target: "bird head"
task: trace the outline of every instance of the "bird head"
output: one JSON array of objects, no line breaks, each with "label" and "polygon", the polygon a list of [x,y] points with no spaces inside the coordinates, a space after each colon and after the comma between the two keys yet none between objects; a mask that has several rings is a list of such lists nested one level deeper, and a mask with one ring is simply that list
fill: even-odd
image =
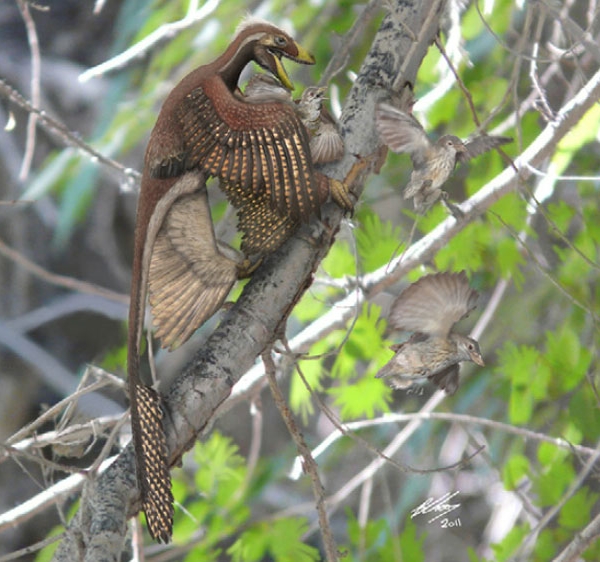
[{"label": "bird head", "polygon": [[311,86],[306,88],[302,94],[301,99],[302,102],[320,104],[325,97],[325,88],[323,87]]},{"label": "bird head", "polygon": [[481,354],[478,342],[471,338],[457,334],[452,334],[457,344],[457,349],[461,360],[466,361],[471,361],[480,366],[485,366],[485,364]]},{"label": "bird head", "polygon": [[455,154],[458,153],[466,153],[467,149],[461,139],[453,135],[443,135],[437,142],[438,146],[443,147],[448,150]]},{"label": "bird head", "polygon": [[294,90],[293,86],[282,63],[282,58],[287,58],[297,63],[304,64],[315,64],[315,57],[290,37],[287,33],[273,25],[263,21],[251,19],[244,22],[238,30],[239,47],[238,52],[249,47],[252,52],[252,59],[261,67],[279,79],[282,84],[289,90]]}]

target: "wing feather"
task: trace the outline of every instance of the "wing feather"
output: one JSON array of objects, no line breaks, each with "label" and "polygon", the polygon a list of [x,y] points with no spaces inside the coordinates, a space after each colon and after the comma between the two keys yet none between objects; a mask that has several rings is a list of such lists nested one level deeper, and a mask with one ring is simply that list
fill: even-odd
[{"label": "wing feather", "polygon": [[479,293],[470,287],[466,273],[463,271],[459,273],[450,273],[446,272],[425,276],[405,289],[394,302],[390,314],[390,323],[395,329],[446,337],[454,324],[469,313],[476,305]]},{"label": "wing feather", "polygon": [[457,153],[457,160],[462,163],[463,163],[477,156],[493,149],[499,146],[512,142],[514,140],[509,137],[483,135],[479,135],[465,141],[466,152]]},{"label": "wing feather", "polygon": [[[278,100],[271,100],[260,103],[249,103],[240,96],[233,96],[223,82],[214,79],[194,90],[183,100],[179,114],[184,140],[185,163],[188,169],[199,167],[209,174],[220,178],[229,189],[252,190],[255,194],[264,190],[269,193],[273,205],[282,213],[289,214],[295,219],[306,221],[319,207],[317,183],[314,178],[313,162],[311,158],[308,134],[291,104]],[[294,143],[294,150],[290,150],[290,143]]]},{"label": "wing feather", "polygon": [[149,286],[150,300],[156,332],[163,347],[174,348],[187,340],[221,305],[237,278],[237,262],[223,255],[217,248],[205,188],[197,192],[181,197],[172,204],[165,217],[154,244],[149,269]]},{"label": "wing feather", "polygon": [[376,107],[375,115],[376,117],[376,125],[382,140],[392,151],[400,153],[404,152],[409,153],[418,160],[423,158],[427,151],[431,149],[432,144],[420,123],[412,116],[386,103],[379,103]]}]

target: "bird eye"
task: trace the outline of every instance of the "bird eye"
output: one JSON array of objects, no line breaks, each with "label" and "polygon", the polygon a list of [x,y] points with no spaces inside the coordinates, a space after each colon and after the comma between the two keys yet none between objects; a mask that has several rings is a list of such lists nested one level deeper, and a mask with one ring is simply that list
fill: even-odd
[{"label": "bird eye", "polygon": [[287,41],[284,37],[280,36],[275,36],[274,41],[276,46],[279,47],[284,47],[287,45]]},{"label": "bird eye", "polygon": [[474,349],[474,345],[471,343],[468,344],[468,349],[471,351],[475,350]]}]

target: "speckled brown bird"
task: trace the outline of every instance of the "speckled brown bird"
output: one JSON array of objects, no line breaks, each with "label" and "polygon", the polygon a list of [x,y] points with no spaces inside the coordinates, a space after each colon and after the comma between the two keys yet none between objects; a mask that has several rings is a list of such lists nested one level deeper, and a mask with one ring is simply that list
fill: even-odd
[{"label": "speckled brown bird", "polygon": [[416,212],[423,213],[441,197],[447,198],[441,188],[450,176],[458,163],[463,163],[483,153],[512,141],[509,137],[478,135],[465,142],[453,135],[444,135],[434,142],[429,139],[422,126],[414,117],[387,103],[379,103],[376,107],[376,125],[382,141],[394,152],[410,154],[413,167],[411,178],[404,191],[404,199],[413,198]]},{"label": "speckled brown bird", "polygon": [[485,365],[477,341],[471,338],[452,331],[453,325],[475,308],[478,298],[478,293],[470,287],[465,271],[458,273],[438,273],[423,277],[403,291],[393,303],[389,318],[390,325],[395,329],[413,333],[409,340],[391,347],[395,354],[392,358],[377,374],[376,378],[386,378],[391,386],[398,389],[407,388],[426,377],[449,394],[455,394],[459,384],[459,363],[463,361],[471,361],[481,366]]},{"label": "speckled brown bird", "polygon": [[302,121],[309,133],[311,154],[315,164],[334,162],[342,158],[344,151],[344,144],[335,120],[324,105],[325,95],[325,88],[321,87],[311,86],[305,89],[297,102],[297,109]]},{"label": "speckled brown bird", "polygon": [[148,285],[161,344],[172,347],[181,343],[221,306],[234,275],[239,274],[236,260],[227,257],[215,242],[204,193],[206,181],[212,176],[219,179],[228,196],[259,196],[282,216],[304,223],[319,214],[323,191],[329,193],[329,179],[315,171],[310,154],[309,137],[294,108],[277,100],[251,105],[237,95],[239,77],[245,66],[253,61],[277,78],[288,90],[293,88],[282,62],[283,57],[302,64],[314,64],[314,57],[282,30],[264,21],[248,20],[241,25],[235,37],[222,55],[212,62],[196,69],[183,78],[166,98],[150,136],[146,152],[136,219],[128,335],[128,370],[132,428],[138,484],[150,534],[159,541],[169,542],[172,532],[173,508],[166,441],[162,425],[162,403],[157,391],[142,383],[139,373],[140,346]]}]

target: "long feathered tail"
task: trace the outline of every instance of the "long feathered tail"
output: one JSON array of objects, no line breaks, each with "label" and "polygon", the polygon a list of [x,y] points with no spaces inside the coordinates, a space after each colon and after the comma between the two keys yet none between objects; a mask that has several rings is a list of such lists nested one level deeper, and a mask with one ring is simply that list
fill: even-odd
[{"label": "long feathered tail", "polygon": [[160,542],[169,542],[172,536],[173,520],[173,496],[171,490],[171,482],[168,464],[168,453],[165,435],[162,423],[163,413],[160,397],[155,390],[138,382],[133,389],[133,397],[131,395],[132,429],[136,458],[138,483],[141,488],[142,505],[146,516],[147,525],[152,538]]}]

